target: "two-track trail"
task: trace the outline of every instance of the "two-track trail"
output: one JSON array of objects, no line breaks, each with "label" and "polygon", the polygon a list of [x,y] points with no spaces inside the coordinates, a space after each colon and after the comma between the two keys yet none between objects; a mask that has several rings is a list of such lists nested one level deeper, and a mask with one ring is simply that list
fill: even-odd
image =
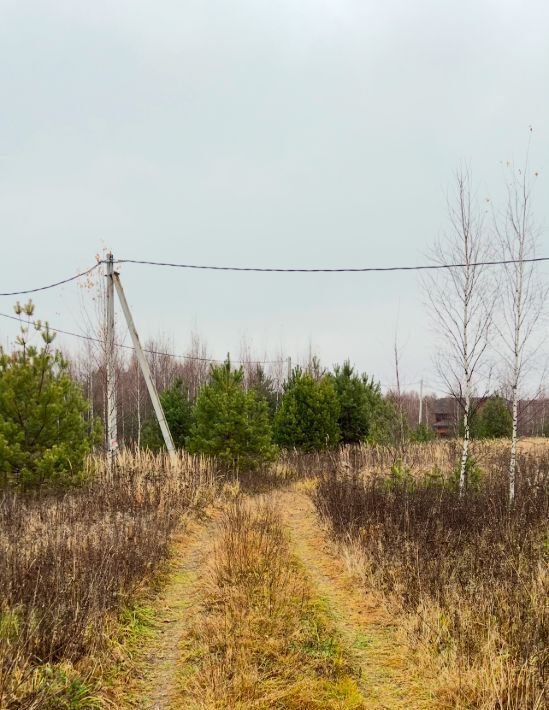
[{"label": "two-track trail", "polygon": [[[316,515],[313,503],[308,495],[297,489],[271,492],[267,497],[279,512],[289,546],[289,553],[299,568],[313,596],[330,616],[349,666],[358,693],[351,704],[336,699],[329,707],[387,709],[411,708],[419,710],[436,707],[428,698],[428,693],[407,657],[407,651],[386,611],[347,571]],[[189,639],[196,639],[196,632],[190,629],[198,618],[209,610],[204,584],[215,548],[219,549],[222,533],[219,512],[206,521],[193,523],[176,543],[173,573],[155,607],[155,621],[158,631],[147,643],[138,660],[140,679],[124,707],[157,710],[175,710],[188,707],[209,709],[227,707],[215,699],[215,690],[206,704],[185,701],[185,690],[181,685],[184,667],[189,657]],[[252,705],[248,707],[299,708],[324,708],[312,698],[310,703],[288,704],[282,700],[272,704]],[[255,599],[246,599],[245,603],[254,608]],[[241,703],[232,707],[244,708],[249,706]]]},{"label": "two-track trail", "polygon": [[165,588],[155,604],[155,621],[156,631],[143,650],[139,662],[140,678],[127,699],[126,707],[144,710],[165,710],[179,707],[177,699],[177,675],[181,639],[201,602],[200,578],[208,557],[211,552],[217,515],[214,511],[211,516],[202,521],[193,521],[187,525],[184,533],[175,540],[173,553],[172,570]]},{"label": "two-track trail", "polygon": [[360,685],[368,708],[396,709],[401,708],[425,709],[434,707],[424,680],[418,676],[409,658],[409,651],[399,638],[393,621],[386,610],[373,595],[369,595],[349,573],[343,560],[337,554],[325,531],[320,524],[310,496],[298,491],[278,492],[281,509],[290,534],[295,552],[320,597],[324,598],[336,620],[337,626],[360,671]]}]

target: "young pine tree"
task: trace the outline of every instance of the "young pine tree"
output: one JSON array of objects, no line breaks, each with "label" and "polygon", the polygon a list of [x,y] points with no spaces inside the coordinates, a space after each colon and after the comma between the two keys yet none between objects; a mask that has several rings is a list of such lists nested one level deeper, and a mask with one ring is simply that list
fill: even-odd
[{"label": "young pine tree", "polygon": [[274,431],[276,443],[283,447],[293,447],[306,451],[320,450],[334,446],[340,441],[340,432],[338,421],[340,410],[337,394],[331,378],[326,375],[317,380],[309,373],[296,368],[285,388],[281,403],[274,420]]},{"label": "young pine tree", "polygon": [[245,391],[243,382],[244,374],[242,369],[232,370],[229,359],[224,364],[211,369],[210,382],[200,390],[196,403],[188,444],[189,451],[215,457],[226,464],[237,469],[251,469],[273,458],[275,451],[272,442],[272,433],[269,419],[268,406],[265,400],[257,396],[254,390]]},{"label": "young pine tree", "polygon": [[368,437],[368,441],[375,444],[380,444],[390,446],[401,445],[403,441],[409,438],[410,434],[409,427],[406,420],[402,418],[401,412],[397,402],[392,397],[383,397],[380,390],[379,385],[376,385],[376,394],[373,400],[375,404]]},{"label": "young pine tree", "polygon": [[487,400],[478,416],[478,438],[510,438],[512,433],[513,425],[513,418],[510,407],[504,398],[497,394],[492,396]]},{"label": "young pine tree", "polygon": [[341,434],[341,441],[346,444],[359,443],[367,439],[383,406],[383,398],[379,387],[363,373],[362,377],[356,373],[348,360],[341,366],[335,366],[332,378],[340,408],[338,422]]},{"label": "young pine tree", "polygon": [[[192,419],[192,406],[184,389],[182,381],[178,379],[169,387],[160,394],[160,401],[176,448],[184,448],[186,441],[191,429]],[[141,440],[142,447],[157,451],[165,445],[156,417],[151,417],[144,425]]]},{"label": "young pine tree", "polygon": [[248,377],[248,387],[255,391],[257,398],[266,400],[271,421],[276,411],[278,403],[277,393],[274,384],[273,379],[267,375],[264,369],[260,364],[256,364],[255,368],[251,372]]},{"label": "young pine tree", "polygon": [[[89,408],[79,385],[70,376],[67,363],[60,352],[53,350],[52,345],[55,336],[46,324],[36,322],[31,327],[30,320],[34,313],[34,306],[30,300],[26,305],[16,304],[15,311],[17,315],[27,317],[28,323],[22,322],[16,349],[9,355],[0,347],[0,480],[5,484],[12,484],[27,488],[43,485],[65,485],[79,482],[85,458],[98,438],[99,423],[86,421]],[[43,341],[40,347],[31,344],[30,327],[35,329]]]}]

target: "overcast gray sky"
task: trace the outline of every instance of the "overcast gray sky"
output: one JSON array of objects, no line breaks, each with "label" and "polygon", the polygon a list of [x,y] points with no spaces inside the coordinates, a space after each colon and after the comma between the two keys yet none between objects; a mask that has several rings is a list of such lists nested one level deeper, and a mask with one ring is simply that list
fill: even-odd
[{"label": "overcast gray sky", "polygon": [[[277,0],[93,0],[0,0],[0,238],[2,242],[1,291],[31,287],[66,277],[93,263],[95,254],[107,246],[117,257],[212,264],[312,267],[366,266],[423,263],[434,239],[446,226],[446,194],[457,165],[470,163],[480,196],[497,200],[503,184],[502,161],[523,159],[532,125],[531,164],[541,172],[536,184],[535,215],[542,227],[541,252],[549,255],[547,181],[549,162],[549,5],[546,0]],[[121,274],[143,339],[161,332],[169,334],[178,350],[185,349],[192,329],[204,336],[212,355],[237,354],[245,336],[259,354],[281,350],[296,358],[306,354],[310,343],[327,365],[347,357],[388,384],[393,381],[392,345],[398,325],[404,381],[436,381],[431,364],[435,347],[419,282],[415,274],[280,275],[177,271],[127,265]],[[73,285],[35,296],[37,315],[62,328],[78,330],[83,292]],[[7,321],[0,321],[2,343],[16,331]],[[1,298],[0,311],[9,314],[13,299]]]}]

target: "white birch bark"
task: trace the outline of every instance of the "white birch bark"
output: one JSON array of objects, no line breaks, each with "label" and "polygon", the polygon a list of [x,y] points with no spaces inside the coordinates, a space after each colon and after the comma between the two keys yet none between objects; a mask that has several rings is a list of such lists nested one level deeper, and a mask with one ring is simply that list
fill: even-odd
[{"label": "white birch bark", "polygon": [[474,201],[471,190],[471,178],[467,171],[457,172],[455,197],[448,205],[451,232],[436,244],[433,255],[435,263],[458,265],[452,268],[437,271],[435,276],[426,278],[424,285],[430,307],[441,338],[442,347],[437,364],[438,371],[450,395],[456,398],[462,408],[463,441],[459,472],[459,489],[462,496],[467,486],[467,475],[470,446],[472,405],[475,388],[484,364],[493,312],[494,292],[488,270],[478,263],[488,260],[489,248],[484,229],[482,216]]},{"label": "white birch bark", "polygon": [[506,265],[501,291],[503,299],[503,314],[498,326],[504,359],[509,375],[511,395],[512,425],[508,480],[509,499],[512,504],[516,495],[516,481],[518,426],[518,409],[526,366],[530,364],[541,341],[535,337],[535,331],[540,322],[548,291],[537,277],[535,263],[530,260],[536,257],[537,235],[532,222],[528,152],[524,168],[516,170],[513,165],[507,165],[512,172],[507,188],[507,203],[503,216],[495,219],[495,226],[500,245],[502,259],[513,262]]}]

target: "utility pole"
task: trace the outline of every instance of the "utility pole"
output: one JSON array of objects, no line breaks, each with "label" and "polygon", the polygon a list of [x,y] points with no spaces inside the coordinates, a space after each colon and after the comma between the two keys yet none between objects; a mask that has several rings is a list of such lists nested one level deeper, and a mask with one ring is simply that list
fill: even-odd
[{"label": "utility pole", "polygon": [[118,273],[113,271],[113,281],[127,324],[136,354],[137,359],[150,395],[153,406],[164,440],[165,444],[170,456],[175,457],[175,446],[162,407],[155,385],[150,372],[149,366],[142,348],[129,306],[126,299],[125,294],[120,281]]},{"label": "utility pole", "polygon": [[111,466],[116,458],[118,447],[117,424],[116,385],[115,378],[115,364],[114,351],[115,347],[114,336],[114,288],[113,290],[114,268],[113,257],[112,253],[108,253],[106,263],[106,276],[107,280],[106,303],[106,379],[107,401],[107,449]]},{"label": "utility pole", "polygon": [[420,382],[420,388],[419,409],[419,418],[418,422],[419,426],[421,426],[423,418],[423,379],[421,379]]},{"label": "utility pole", "polygon": [[292,373],[292,365],[291,356],[288,356],[287,361],[287,378],[288,382],[290,381]]}]

